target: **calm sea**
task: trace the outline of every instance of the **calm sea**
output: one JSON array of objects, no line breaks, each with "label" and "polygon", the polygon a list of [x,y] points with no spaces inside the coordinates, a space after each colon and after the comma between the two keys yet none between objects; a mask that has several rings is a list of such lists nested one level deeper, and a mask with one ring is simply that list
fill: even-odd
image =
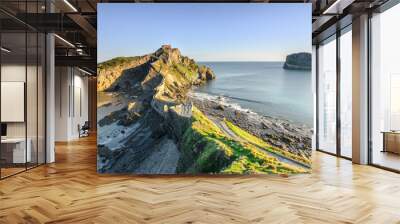
[{"label": "calm sea", "polygon": [[243,108],[247,108],[260,114],[290,120],[299,123],[305,124],[312,128],[313,118],[313,103],[311,83],[311,71],[302,71],[284,70],[282,67],[284,62],[202,62],[198,64],[203,64],[210,67],[215,73],[217,77],[216,79],[203,86],[199,87],[196,91],[216,96],[224,96],[233,103],[238,104]]}]

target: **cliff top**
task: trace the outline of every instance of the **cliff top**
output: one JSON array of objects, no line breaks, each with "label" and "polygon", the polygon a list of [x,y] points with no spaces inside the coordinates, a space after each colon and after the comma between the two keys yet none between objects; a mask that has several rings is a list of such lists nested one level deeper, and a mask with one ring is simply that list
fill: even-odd
[{"label": "cliff top", "polygon": [[203,65],[199,65],[192,59],[186,56],[183,56],[178,48],[172,48],[170,44],[165,44],[155,51],[155,52],[140,56],[128,57],[118,57],[98,64],[98,91],[125,89],[130,88],[140,82],[144,89],[153,89],[157,87],[158,90],[165,88],[162,92],[163,96],[156,96],[162,98],[166,98],[170,95],[175,99],[175,93],[180,92],[179,88],[187,89],[190,85],[199,85],[208,80],[214,79],[215,76],[211,69]]}]

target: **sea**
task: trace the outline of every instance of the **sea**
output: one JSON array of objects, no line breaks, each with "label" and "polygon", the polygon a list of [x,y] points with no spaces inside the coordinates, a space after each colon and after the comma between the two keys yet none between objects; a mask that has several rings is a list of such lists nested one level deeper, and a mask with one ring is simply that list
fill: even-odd
[{"label": "sea", "polygon": [[312,127],[313,123],[313,100],[311,71],[289,70],[283,69],[283,62],[198,62],[209,67],[210,67],[216,75],[216,79],[211,81],[206,84],[195,89],[195,93],[212,97],[220,97],[241,108],[263,115],[288,120],[292,122]]}]

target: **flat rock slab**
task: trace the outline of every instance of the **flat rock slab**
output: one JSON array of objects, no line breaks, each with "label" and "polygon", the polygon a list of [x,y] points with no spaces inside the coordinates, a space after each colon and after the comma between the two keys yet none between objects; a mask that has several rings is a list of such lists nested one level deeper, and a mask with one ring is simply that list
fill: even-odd
[{"label": "flat rock slab", "polygon": [[158,145],[154,147],[154,151],[147,157],[133,173],[138,174],[175,174],[178,161],[180,157],[180,153],[176,145],[172,140],[168,138],[164,138]]}]

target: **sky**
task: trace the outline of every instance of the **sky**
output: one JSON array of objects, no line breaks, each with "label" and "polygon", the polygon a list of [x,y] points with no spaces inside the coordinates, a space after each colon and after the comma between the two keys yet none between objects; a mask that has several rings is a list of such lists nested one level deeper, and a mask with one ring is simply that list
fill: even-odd
[{"label": "sky", "polygon": [[123,3],[100,3],[98,7],[98,63],[120,56],[136,56],[151,53],[158,49],[162,44],[169,44],[175,48],[179,48],[182,54],[198,61],[284,61],[287,54],[299,52],[311,52],[311,4],[265,4],[261,3],[181,4],[166,3],[162,4],[152,3],[139,4]]}]

